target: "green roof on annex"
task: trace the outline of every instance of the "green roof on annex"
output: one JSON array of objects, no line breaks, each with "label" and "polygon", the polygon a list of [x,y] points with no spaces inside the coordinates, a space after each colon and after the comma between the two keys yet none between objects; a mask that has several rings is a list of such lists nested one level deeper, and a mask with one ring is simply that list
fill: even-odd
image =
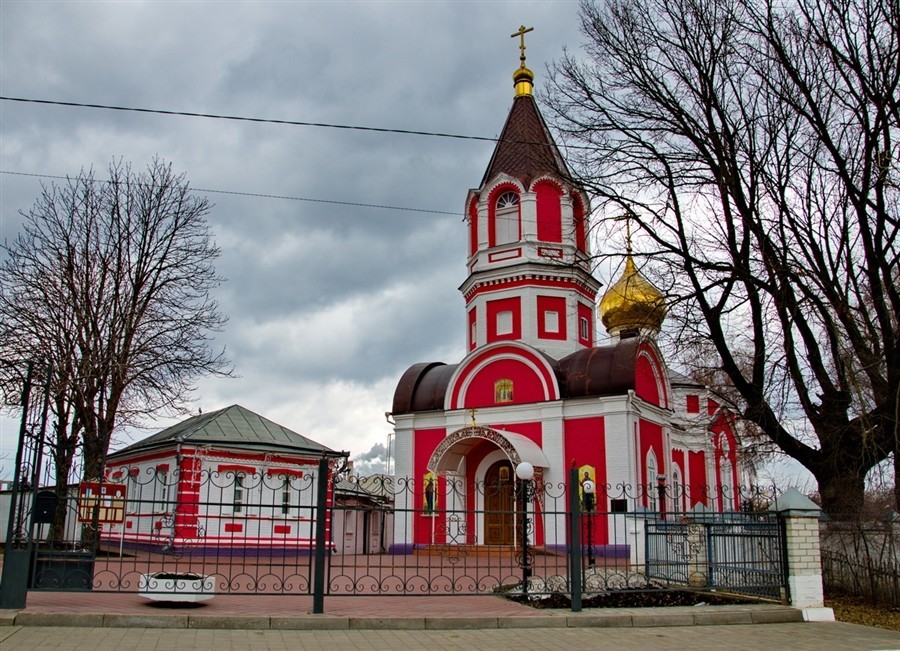
[{"label": "green roof on annex", "polygon": [[260,451],[303,453],[319,456],[345,456],[345,453],[335,451],[257,414],[239,405],[233,405],[213,412],[199,414],[165,429],[112,454],[108,458],[116,457],[181,443],[197,446],[211,446]]}]

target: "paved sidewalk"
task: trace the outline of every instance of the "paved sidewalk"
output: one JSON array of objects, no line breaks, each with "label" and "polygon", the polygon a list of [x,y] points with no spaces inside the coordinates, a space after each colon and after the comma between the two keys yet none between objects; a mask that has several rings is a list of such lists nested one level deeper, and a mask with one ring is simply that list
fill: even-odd
[{"label": "paved sidewalk", "polygon": [[310,630],[391,629],[400,630],[605,627],[645,627],[803,622],[803,611],[779,605],[756,604],[733,606],[709,606],[615,609],[586,609],[577,614],[565,609],[537,609],[495,596],[469,596],[325,597],[324,614],[312,614],[313,601],[311,596],[257,596],[221,595],[203,603],[175,606],[149,601],[135,594],[95,593],[29,592],[25,609],[18,611],[0,611],[0,625],[98,627],[209,628],[255,630]]},{"label": "paved sidewalk", "polygon": [[560,628],[423,631],[379,630],[306,631],[57,627],[15,626],[0,628],[0,645],[4,651],[121,651],[125,649],[212,649],[226,651],[233,649],[342,651],[347,650],[400,649],[404,651],[429,650],[514,649],[518,651],[546,651],[556,649],[615,649],[619,651],[668,650],[717,651],[724,648],[730,651],[776,651],[782,649],[802,651],[880,651],[900,649],[900,635],[888,631],[842,623],[812,623],[686,627],[597,629],[593,628]]},{"label": "paved sidewalk", "polygon": [[855,649],[874,651],[900,651],[900,633],[836,622],[804,622],[801,610],[778,605],[702,606],[662,608],[586,609],[579,613],[558,609],[536,609],[494,596],[428,597],[325,597],[325,614],[312,614],[311,596],[252,596],[221,595],[201,605],[189,607],[162,606],[133,594],[30,592],[26,608],[18,611],[0,611],[0,645],[3,651],[149,649],[306,649],[323,650],[400,648],[404,651],[513,648],[519,651],[577,648],[655,649],[728,649],[732,651],[775,651],[781,649],[820,651]]}]

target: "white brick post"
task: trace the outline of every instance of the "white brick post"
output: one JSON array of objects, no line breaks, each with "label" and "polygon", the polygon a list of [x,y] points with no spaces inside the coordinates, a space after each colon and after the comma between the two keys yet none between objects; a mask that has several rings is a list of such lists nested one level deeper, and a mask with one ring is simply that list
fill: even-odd
[{"label": "white brick post", "polygon": [[791,605],[803,610],[806,621],[834,621],[833,611],[829,608],[824,608],[824,599],[819,536],[819,519],[822,509],[795,488],[789,488],[768,510],[776,511],[783,522],[784,534],[787,580]]}]

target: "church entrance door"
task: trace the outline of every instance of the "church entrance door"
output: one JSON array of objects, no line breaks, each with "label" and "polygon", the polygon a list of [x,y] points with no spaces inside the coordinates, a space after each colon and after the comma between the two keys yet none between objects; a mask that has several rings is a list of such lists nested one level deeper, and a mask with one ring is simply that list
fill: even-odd
[{"label": "church entrance door", "polygon": [[514,475],[512,467],[509,461],[499,461],[490,466],[486,473],[484,487],[485,493],[484,498],[485,512],[484,516],[485,528],[485,545],[513,545],[515,503],[514,496]]}]

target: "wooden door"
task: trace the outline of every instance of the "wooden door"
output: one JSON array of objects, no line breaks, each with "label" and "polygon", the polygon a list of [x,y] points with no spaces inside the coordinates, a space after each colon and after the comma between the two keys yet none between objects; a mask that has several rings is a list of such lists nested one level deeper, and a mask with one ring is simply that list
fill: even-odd
[{"label": "wooden door", "polygon": [[501,461],[492,465],[486,473],[484,488],[485,494],[484,499],[485,511],[484,515],[485,531],[485,544],[492,545],[512,545],[514,530],[514,474],[509,461]]}]

